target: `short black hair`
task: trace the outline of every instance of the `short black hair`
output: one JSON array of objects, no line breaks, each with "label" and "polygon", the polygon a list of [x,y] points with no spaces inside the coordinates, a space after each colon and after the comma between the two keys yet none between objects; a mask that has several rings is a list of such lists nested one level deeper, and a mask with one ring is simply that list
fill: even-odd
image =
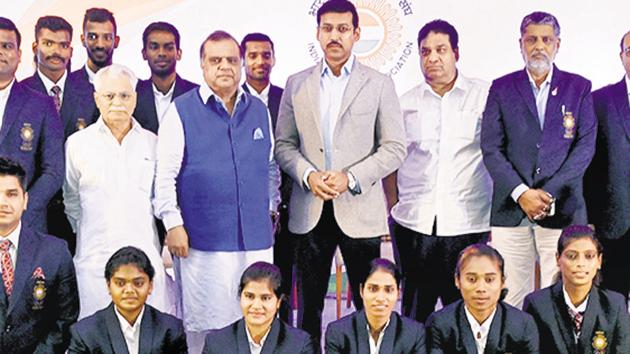
[{"label": "short black hair", "polygon": [[271,46],[272,51],[275,53],[274,44],[270,37],[265,34],[261,33],[248,33],[242,40],[240,44],[240,48],[243,55],[245,54],[246,50],[246,43],[249,42],[257,41],[262,42],[269,42]]},{"label": "short black hair", "polygon": [[115,272],[123,265],[133,265],[146,274],[152,282],[155,272],[155,271],[147,255],[141,250],[132,246],[127,246],[122,248],[121,248],[110,257],[106,264],[104,274],[107,282],[109,283]]},{"label": "short black hair", "polygon": [[73,27],[64,18],[57,16],[43,16],[38,19],[35,26],[34,35],[35,40],[37,41],[39,32],[42,29],[47,29],[54,32],[63,31],[67,31],[70,35],[70,40],[72,40],[73,32]]},{"label": "short black hair", "polygon": [[118,33],[117,32],[117,25],[114,16],[112,12],[104,8],[91,8],[86,10],[83,21],[83,32],[86,28],[87,22],[93,22],[102,23],[111,22],[114,30],[114,34]]},{"label": "short black hair", "polygon": [[560,36],[560,26],[557,18],[553,15],[549,13],[540,11],[536,11],[527,15],[523,18],[520,27],[520,32],[522,37],[525,33],[527,26],[532,25],[548,25],[552,26],[555,36],[558,37]]},{"label": "short black hair", "polygon": [[445,34],[449,36],[449,41],[452,49],[457,51],[458,47],[458,33],[454,26],[447,22],[441,19],[436,19],[425,24],[419,31],[417,41],[418,47],[420,47],[421,43],[431,32]]},{"label": "short black hair", "polygon": [[276,265],[266,262],[260,261],[252,264],[248,267],[246,269],[241,276],[238,291],[240,297],[243,290],[248,283],[252,281],[268,281],[270,287],[278,299],[282,299],[283,296],[280,288],[282,279],[280,270]]},{"label": "short black hair", "polygon": [[0,30],[6,30],[15,32],[17,41],[18,50],[21,44],[21,35],[14,22],[9,19],[4,17],[0,17]]},{"label": "short black hair", "polygon": [[345,13],[350,12],[352,15],[352,24],[355,29],[359,27],[359,19],[358,14],[356,8],[352,2],[345,0],[329,0],[324,3],[317,11],[317,23],[319,27],[321,19],[323,14],[330,13]]},{"label": "short black hair", "polygon": [[167,32],[172,34],[175,38],[175,43],[178,50],[180,49],[180,35],[176,27],[168,22],[164,22],[160,21],[161,22],[154,22],[148,25],[145,29],[142,36],[143,44],[143,49],[146,49],[148,37],[151,32],[158,31]]},{"label": "short black hair", "polygon": [[24,192],[27,187],[27,182],[26,173],[22,166],[17,162],[7,157],[0,156],[0,176],[13,176],[17,178],[20,186]]},{"label": "short black hair", "polygon": [[620,43],[620,48],[622,54],[624,50],[624,41],[626,37],[626,36],[630,35],[630,31],[627,32],[622,35]]},{"label": "short black hair", "polygon": [[376,258],[371,261],[369,265],[369,270],[367,274],[361,283],[363,288],[368,278],[377,271],[383,271],[393,276],[399,289],[402,277],[400,272],[398,268],[394,263],[387,259],[383,258]]},{"label": "short black hair", "polygon": [[204,52],[204,47],[207,42],[217,42],[225,40],[231,40],[235,42],[239,50],[239,55],[242,60],[244,53],[241,48],[238,41],[230,34],[227,32],[222,30],[218,30],[211,33],[202,43],[200,47],[200,58],[203,58]]}]

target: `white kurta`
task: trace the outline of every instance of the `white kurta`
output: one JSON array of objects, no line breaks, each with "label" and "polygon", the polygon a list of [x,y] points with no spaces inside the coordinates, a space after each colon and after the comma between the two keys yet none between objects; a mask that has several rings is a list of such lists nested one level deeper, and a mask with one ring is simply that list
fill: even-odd
[{"label": "white kurta", "polygon": [[119,144],[101,118],[96,123],[70,136],[66,144],[66,175],[63,189],[66,214],[77,235],[77,247],[74,259],[80,300],[80,318],[84,318],[107,306],[111,300],[107,290],[104,272],[106,262],[115,251],[125,246],[134,246],[141,249],[146,253],[155,269],[152,292],[147,302],[163,312],[171,312],[172,308],[167,289],[166,276],[159,250],[159,243],[153,216],[153,176],[155,171],[157,138],[154,134],[144,129],[133,119],[131,129]]}]

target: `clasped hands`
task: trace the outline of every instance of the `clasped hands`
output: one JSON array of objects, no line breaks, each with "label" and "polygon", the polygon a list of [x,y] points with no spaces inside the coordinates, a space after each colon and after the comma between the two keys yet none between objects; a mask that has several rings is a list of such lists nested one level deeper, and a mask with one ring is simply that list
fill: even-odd
[{"label": "clasped hands", "polygon": [[335,171],[312,171],[307,178],[308,184],[312,193],[317,197],[327,201],[338,197],[339,195],[348,190],[348,186],[349,182],[347,174],[345,172]]},{"label": "clasped hands", "polygon": [[538,221],[543,219],[548,216],[552,208],[552,205],[556,199],[550,194],[542,189],[527,189],[518,199],[518,203],[521,208],[526,214],[529,219],[533,221]]}]

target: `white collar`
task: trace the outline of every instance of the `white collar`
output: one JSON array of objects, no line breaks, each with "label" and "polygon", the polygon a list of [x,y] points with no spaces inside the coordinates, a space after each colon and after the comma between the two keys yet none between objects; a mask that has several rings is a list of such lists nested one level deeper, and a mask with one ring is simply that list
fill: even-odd
[{"label": "white collar", "polygon": [[[203,103],[206,104],[211,97],[214,97],[217,102],[219,102],[225,109],[225,104],[219,96],[214,93],[207,84],[202,84],[199,89],[199,94],[201,98]],[[239,85],[237,89],[237,94],[235,103],[235,107],[241,99],[245,100],[247,96],[243,95],[244,91],[240,85]]]},{"label": "white collar", "polygon": [[481,324],[479,324],[472,314],[464,304],[464,307],[467,319],[471,327],[471,329],[476,340],[477,340],[476,333],[480,333],[482,338],[482,339],[486,337],[490,329],[491,324],[497,310],[497,306],[493,311],[489,317]]},{"label": "white collar", "polygon": [[581,313],[585,312],[587,306],[590,293],[587,296],[583,302],[576,307],[577,306],[574,306],[564,285],[564,283],[562,287],[563,290],[564,300],[567,306],[575,313]]},{"label": "white collar", "polygon": [[119,321],[121,326],[121,330],[124,332],[129,329],[135,332],[139,330],[143,315],[145,308],[144,304],[136,320],[133,325],[130,324],[117,309],[116,305],[114,305],[114,307],[115,313]]},{"label": "white collar", "polygon": [[96,73],[92,71],[89,67],[87,63],[86,63],[84,67],[86,72],[88,76],[88,79],[91,84],[93,84],[93,83]]},{"label": "white collar", "polygon": [[10,241],[12,246],[17,250],[18,248],[20,238],[21,228],[21,219],[18,223],[17,227],[10,233],[6,236],[4,237],[0,236],[0,241],[3,240],[8,240]]},{"label": "white collar", "polygon": [[251,94],[257,97],[268,97],[270,89],[271,84],[269,81],[269,84],[259,93],[247,82],[245,82],[246,85],[249,90],[250,94]]},{"label": "white collar", "polygon": [[547,76],[543,82],[541,83],[540,88],[536,85],[535,81],[531,74],[527,68],[525,70],[528,76],[530,84],[536,89],[543,89],[546,85],[550,85],[554,69],[552,64],[552,66]]},{"label": "white collar", "polygon": [[[452,88],[447,92],[443,95],[445,96],[449,95],[457,89],[465,92],[469,91],[470,85],[468,79],[464,76],[457,70],[455,82]],[[437,94],[426,80],[419,85],[421,95],[424,96],[427,92],[441,99],[442,97]]]},{"label": "white collar", "polygon": [[[390,323],[391,319],[391,314],[390,317],[385,324],[382,329],[379,333],[379,336],[377,342],[381,340],[384,335],[385,332]],[[371,339],[373,339],[371,332],[369,323],[367,320],[367,315],[366,317],[366,326],[368,333],[368,337]]]},{"label": "white collar", "polygon": [[16,81],[14,77],[13,79],[8,86],[3,89],[0,89],[0,101],[5,100],[7,99],[9,95],[13,85],[15,82]]},{"label": "white collar", "polygon": [[626,88],[628,96],[630,96],[630,77],[627,73],[627,75],[625,75]]},{"label": "white collar", "polygon": [[[341,71],[341,75],[339,76],[346,76],[350,75],[351,72],[354,65],[355,60],[355,56],[352,54],[343,66]],[[323,65],[322,63],[321,76],[328,74],[332,75],[332,70],[329,66],[325,59],[322,59]]]},{"label": "white collar", "polygon": [[[94,124],[95,128],[96,128],[101,132],[109,134],[113,137],[113,135],[110,128],[105,124],[104,120],[101,115]],[[133,132],[140,132],[141,126],[135,119],[134,117],[131,117],[131,128],[128,133],[127,133],[123,139],[123,140]]]},{"label": "white collar", "polygon": [[64,71],[64,73],[60,79],[55,83],[51,80],[44,74],[40,71],[42,70],[37,69],[37,72],[45,87],[46,91],[46,92],[49,96],[52,91],[51,91],[54,86],[58,86],[61,90],[62,94],[63,93],[67,76],[67,71]]},{"label": "white collar", "polygon": [[266,339],[270,332],[271,328],[273,324],[273,320],[271,325],[270,325],[266,332],[262,337],[260,341],[260,344],[255,343],[244,320],[243,320],[248,340],[249,344],[255,348],[262,348]]},{"label": "white collar", "polygon": [[160,91],[158,89],[154,83],[152,81],[152,86],[153,92],[155,97],[172,97],[173,93],[174,93],[174,89],[176,81],[175,79],[172,84],[170,88],[167,92],[168,93],[164,94]]}]

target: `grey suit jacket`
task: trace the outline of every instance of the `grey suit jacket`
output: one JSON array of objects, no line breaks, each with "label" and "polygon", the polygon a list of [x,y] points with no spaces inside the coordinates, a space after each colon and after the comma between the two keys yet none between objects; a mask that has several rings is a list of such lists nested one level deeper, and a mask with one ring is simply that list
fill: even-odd
[{"label": "grey suit jacket", "polygon": [[[360,185],[361,193],[356,195],[346,192],[333,201],[335,218],[342,231],[352,238],[366,238],[387,234],[385,198],[380,180],[397,169],[402,163],[406,155],[404,124],[393,81],[388,77],[355,61],[343,97],[338,119],[333,134],[334,153],[331,170],[351,172]],[[320,79],[322,63],[289,77],[281,101],[276,132],[275,157],[280,166],[294,181],[290,204],[289,230],[297,234],[305,234],[316,226],[323,208],[323,201],[312,194],[302,182],[304,173],[310,168],[320,171],[325,170],[325,163],[320,116]]]}]

